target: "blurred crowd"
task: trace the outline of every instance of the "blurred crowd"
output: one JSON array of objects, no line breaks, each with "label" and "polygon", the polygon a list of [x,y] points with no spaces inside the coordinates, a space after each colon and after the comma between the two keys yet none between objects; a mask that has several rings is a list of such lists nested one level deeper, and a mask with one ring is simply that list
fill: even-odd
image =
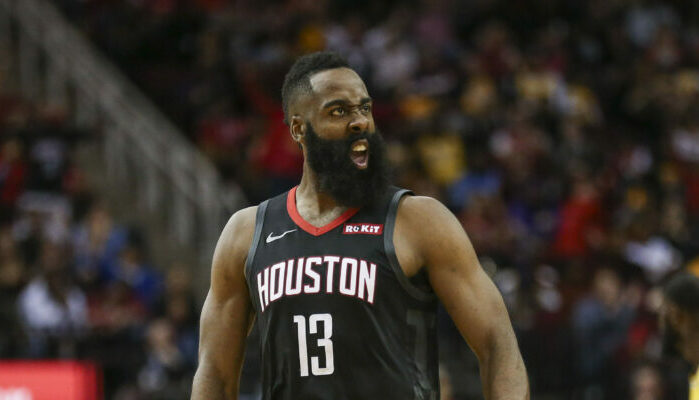
[{"label": "blurred crowd", "polygon": [[[252,204],[297,184],[303,158],[283,122],[279,91],[285,73],[297,55],[327,48],[343,54],[366,82],[374,103],[374,117],[386,140],[397,184],[442,200],[461,220],[482,261],[506,299],[531,377],[535,398],[636,399],[679,398],[686,389],[686,377],[662,360],[655,313],[661,301],[656,286],[679,268],[699,269],[699,4],[690,0],[503,1],[499,0],[323,1],[177,0],[55,0],[65,14],[99,46],[217,165],[225,179],[240,184]],[[68,329],[77,330],[89,323],[115,323],[104,305],[124,301],[124,311],[140,316],[165,315],[147,325],[126,317],[151,348],[182,333],[159,299],[167,298],[167,286],[146,265],[136,240],[123,233],[96,204],[73,217],[70,245],[78,290],[65,299],[78,310]],[[476,363],[446,316],[442,320],[443,398],[468,399],[479,393]],[[35,244],[37,260],[21,260],[47,282],[57,254],[65,248]],[[14,220],[9,248],[22,255],[32,228],[32,212]],[[18,307],[46,286],[18,283]],[[157,352],[137,381],[141,384],[159,376],[147,367],[173,359]],[[97,274],[100,284],[115,283],[96,300],[85,295]],[[96,223],[103,244],[100,256],[90,252],[90,233]],[[243,387],[255,388],[256,373],[244,375]],[[185,347],[179,353],[188,364],[195,360]],[[41,340],[30,338],[32,352],[42,349]],[[24,146],[26,157],[34,154],[35,143]],[[134,263],[144,281],[132,279]]]},{"label": "blurred crowd", "polygon": [[196,362],[198,312],[188,270],[185,265],[173,265],[165,272],[150,265],[143,236],[138,229],[122,225],[112,217],[90,185],[85,172],[78,167],[76,160],[80,147],[92,141],[94,132],[82,132],[72,128],[63,109],[51,106],[29,104],[14,96],[2,94],[0,102],[0,359],[79,359],[99,364],[107,398],[124,400],[153,399],[180,399],[188,392]]}]

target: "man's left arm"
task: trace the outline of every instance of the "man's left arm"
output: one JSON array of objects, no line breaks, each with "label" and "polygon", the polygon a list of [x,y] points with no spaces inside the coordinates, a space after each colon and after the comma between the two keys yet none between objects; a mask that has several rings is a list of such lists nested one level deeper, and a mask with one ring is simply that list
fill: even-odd
[{"label": "man's left arm", "polygon": [[504,399],[529,399],[529,388],[526,371],[503,299],[494,284],[482,269],[469,239],[461,225],[451,212],[438,201],[428,197],[408,197],[403,200],[398,212],[394,241],[401,265],[426,266],[432,287],[462,335],[478,357],[484,395],[487,400]]}]

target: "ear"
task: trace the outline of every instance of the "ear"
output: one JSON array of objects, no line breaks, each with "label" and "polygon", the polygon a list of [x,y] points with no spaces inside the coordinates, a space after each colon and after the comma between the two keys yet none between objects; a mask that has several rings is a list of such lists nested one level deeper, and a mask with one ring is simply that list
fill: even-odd
[{"label": "ear", "polygon": [[292,138],[296,143],[301,144],[302,139],[305,135],[306,126],[301,116],[297,115],[293,115],[291,119],[290,124],[290,131]]}]

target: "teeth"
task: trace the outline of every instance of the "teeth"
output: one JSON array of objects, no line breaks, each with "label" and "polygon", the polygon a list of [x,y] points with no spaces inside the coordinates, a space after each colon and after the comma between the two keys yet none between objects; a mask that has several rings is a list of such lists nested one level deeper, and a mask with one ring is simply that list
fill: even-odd
[{"label": "teeth", "polygon": [[365,144],[361,143],[354,146],[353,146],[352,150],[358,152],[365,151],[367,148]]}]

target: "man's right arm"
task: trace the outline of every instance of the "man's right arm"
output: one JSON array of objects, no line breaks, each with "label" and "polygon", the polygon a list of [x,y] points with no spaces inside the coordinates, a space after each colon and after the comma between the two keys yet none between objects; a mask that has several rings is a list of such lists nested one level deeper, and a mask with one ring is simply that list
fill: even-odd
[{"label": "man's right arm", "polygon": [[244,357],[245,341],[253,321],[253,313],[248,290],[244,275],[244,269],[248,253],[253,237],[257,207],[249,207],[235,213],[227,223],[218,241],[214,254],[211,275],[211,286],[202,310],[200,324],[199,363],[193,383],[191,400],[220,400],[237,399],[240,373]]}]

